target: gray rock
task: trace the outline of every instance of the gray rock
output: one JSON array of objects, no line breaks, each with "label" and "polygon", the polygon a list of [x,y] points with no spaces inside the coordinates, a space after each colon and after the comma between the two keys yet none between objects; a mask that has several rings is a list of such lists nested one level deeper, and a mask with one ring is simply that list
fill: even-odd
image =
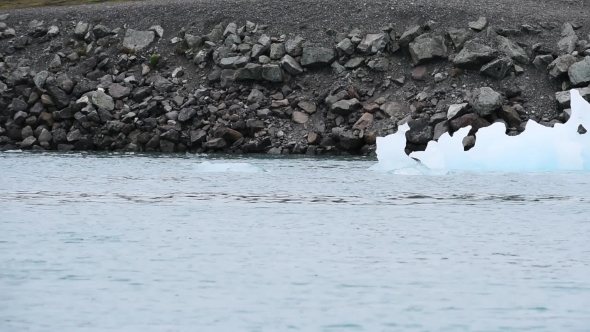
[{"label": "gray rock", "polygon": [[509,39],[505,37],[501,36],[497,36],[496,41],[497,39],[498,45],[498,50],[506,55],[515,61],[521,64],[528,64],[529,62],[528,56],[525,50],[515,43]]},{"label": "gray rock", "polygon": [[47,92],[50,97],[57,108],[60,109],[64,108],[68,106],[70,101],[69,97],[64,91],[55,86],[52,85],[47,87]]},{"label": "gray rock", "polygon": [[195,50],[200,47],[203,43],[203,39],[202,37],[189,34],[185,34],[184,38],[187,47],[192,50]]},{"label": "gray rock", "polygon": [[349,96],[347,91],[342,90],[337,93],[333,95],[330,95],[325,98],[324,102],[327,107],[331,107],[334,103],[339,101]]},{"label": "gray rock", "polygon": [[222,149],[227,146],[227,145],[226,141],[222,138],[213,138],[203,144],[203,148],[213,150],[217,150]]},{"label": "gray rock", "polygon": [[282,82],[283,80],[281,68],[279,65],[275,64],[266,64],[262,66],[262,78],[265,80],[272,82]]},{"label": "gray rock", "polygon": [[247,102],[250,104],[256,103],[260,103],[265,100],[266,97],[265,96],[262,92],[256,89],[252,89],[250,93],[247,98]]},{"label": "gray rock", "polygon": [[71,78],[66,74],[62,74],[57,77],[56,82],[57,86],[65,92],[69,94],[70,93],[71,93],[75,85]]},{"label": "gray rock", "polygon": [[422,28],[419,26],[415,26],[408,29],[403,33],[398,42],[399,44],[403,46],[407,45],[412,42],[415,38],[422,34]]},{"label": "gray rock", "polygon": [[[561,92],[556,92],[555,97],[557,101],[558,105],[561,109],[566,109],[571,107],[571,92],[569,91],[559,91]],[[584,99],[590,101],[590,87],[586,87],[588,88],[582,88],[576,89]]]},{"label": "gray rock", "polygon": [[357,50],[363,53],[368,53],[373,54],[384,50],[386,46],[389,41],[389,35],[385,33],[379,33],[377,34],[367,34],[362,40],[357,47]]},{"label": "gray rock", "polygon": [[80,131],[81,130],[76,129],[67,134],[67,141],[70,142],[75,142],[81,140],[83,137]]},{"label": "gray rock", "polygon": [[96,89],[98,85],[98,82],[87,80],[89,79],[83,78],[75,86],[72,92],[72,93],[75,97],[79,97],[86,93]]},{"label": "gray rock", "polygon": [[266,119],[270,117],[271,111],[268,109],[260,109],[256,111],[258,117],[262,119]]},{"label": "gray rock", "polygon": [[558,42],[558,47],[560,54],[571,54],[575,49],[577,43],[579,39],[570,23],[564,23],[561,34],[562,38]]},{"label": "gray rock", "polygon": [[335,59],[335,53],[333,49],[329,48],[322,47],[316,46],[308,46],[303,48],[303,54],[301,60],[301,65],[305,67],[318,67],[330,65]]},{"label": "gray rock", "polygon": [[45,83],[47,79],[49,76],[49,72],[45,71],[40,71],[42,72],[37,73],[33,79],[34,82],[36,87],[40,89],[44,89]]},{"label": "gray rock", "polygon": [[335,75],[341,75],[346,72],[346,68],[335,61],[331,65],[332,70]]},{"label": "gray rock", "polygon": [[533,64],[537,70],[542,70],[542,71],[546,70],[549,65],[550,64],[554,61],[553,56],[549,54],[545,55],[537,55],[533,61]]},{"label": "gray rock", "polygon": [[569,54],[560,56],[548,65],[547,68],[550,76],[555,79],[561,79],[567,77],[569,68],[577,61],[576,57]]},{"label": "gray rock", "polygon": [[438,140],[443,134],[448,132],[449,130],[449,125],[448,121],[443,121],[438,123],[437,123],[434,128],[433,136],[433,140]]},{"label": "gray rock", "polygon": [[373,70],[379,72],[385,72],[389,70],[389,61],[388,59],[383,57],[378,57],[380,58],[371,59],[367,64],[368,67]]},{"label": "gray rock", "polygon": [[28,116],[28,115],[26,112],[22,111],[17,111],[13,117],[14,122],[18,125],[19,125],[23,124]]},{"label": "gray rock", "polygon": [[151,44],[155,39],[155,33],[152,31],[140,31],[132,29],[127,29],[124,38],[123,43],[123,47],[128,50],[135,51],[133,52],[139,51],[145,48]]},{"label": "gray rock", "polygon": [[84,22],[78,22],[75,28],[74,34],[76,38],[81,39],[83,39],[88,32],[89,26],[89,24]]},{"label": "gray rock", "polygon": [[230,57],[221,59],[219,63],[219,67],[226,69],[235,69],[242,68],[249,62],[249,58],[246,56],[233,56],[235,57]]},{"label": "gray rock", "polygon": [[20,147],[22,149],[28,149],[32,147],[37,141],[37,140],[34,136],[30,136],[26,138],[21,142]]},{"label": "gray rock", "polygon": [[349,131],[341,131],[338,136],[339,140],[339,144],[343,149],[350,150],[355,150],[359,148],[363,145],[363,139],[354,134],[353,132]]},{"label": "gray rock", "polygon": [[51,142],[51,141],[53,137],[51,133],[46,129],[44,127],[38,137],[39,144],[40,143],[47,142]]},{"label": "gray rock", "polygon": [[93,33],[96,39],[100,39],[105,37],[111,34],[111,30],[107,27],[103,25],[99,24],[100,25],[96,25],[92,30]]},{"label": "gray rock", "polygon": [[351,41],[349,38],[345,38],[336,45],[337,50],[347,55],[351,55],[354,54],[355,50],[355,46]]},{"label": "gray rock", "polygon": [[62,65],[62,63],[61,58],[57,53],[50,62],[49,65],[49,69],[54,72],[60,69]]},{"label": "gray rock", "polygon": [[448,30],[448,34],[455,47],[457,50],[461,50],[466,42],[471,39],[473,35],[471,31],[467,29],[459,29],[451,28]]},{"label": "gray rock", "polygon": [[518,128],[521,124],[521,120],[519,115],[517,111],[513,108],[507,105],[504,105],[498,112],[498,114],[501,119],[505,120],[509,127],[512,128]]},{"label": "gray rock", "polygon": [[263,55],[259,57],[258,61],[262,64],[268,64],[272,62],[272,60],[268,57],[264,55]]},{"label": "gray rock", "polygon": [[[96,106],[99,110],[104,109],[109,111],[113,111],[114,109],[114,102],[112,97],[108,95],[103,91],[99,90],[89,93],[89,98],[91,103]],[[100,111],[99,114],[100,116]]]},{"label": "gray rock", "polygon": [[266,49],[270,49],[271,44],[271,40],[270,37],[265,34],[262,34],[258,40],[258,43],[264,47]]},{"label": "gray rock", "polygon": [[159,76],[155,79],[154,86],[156,90],[157,91],[161,93],[168,92],[172,91],[174,88],[174,84],[165,78],[161,76]]},{"label": "gray rock", "polygon": [[465,114],[468,106],[468,103],[463,103],[461,104],[453,104],[449,106],[447,113],[447,120],[451,120],[457,117],[461,116]]},{"label": "gray rock", "polygon": [[478,43],[474,41],[467,41],[463,48],[453,61],[454,65],[458,67],[473,67],[481,65],[490,61],[496,58],[497,52],[493,49],[487,46]]},{"label": "gray rock", "polygon": [[294,37],[296,38],[288,39],[285,43],[285,49],[287,53],[291,56],[295,57],[297,56],[301,56],[303,51],[303,45],[305,41],[305,39],[299,36]]},{"label": "gray rock", "polygon": [[127,97],[131,94],[131,89],[122,85],[117,83],[114,83],[109,86],[109,95],[115,99],[116,100],[122,99]]},{"label": "gray rock", "polygon": [[430,60],[437,58],[446,58],[447,54],[447,49],[444,42],[444,38],[442,36],[434,34],[424,34],[415,38],[414,41],[409,44],[409,50],[414,64],[421,64]]},{"label": "gray rock", "polygon": [[171,129],[161,134],[160,137],[163,141],[164,140],[171,142],[178,142],[180,137],[180,133],[176,130],[175,129]]},{"label": "gray rock", "polygon": [[501,107],[503,102],[503,97],[499,93],[488,87],[482,87],[484,88],[475,89],[471,98],[470,103],[475,112],[481,116],[485,116],[493,112]]},{"label": "gray rock", "polygon": [[491,62],[485,65],[480,69],[480,73],[485,76],[488,76],[497,79],[501,79],[505,77],[509,71],[513,66],[513,62],[510,58],[502,57]]},{"label": "gray rock", "polygon": [[228,24],[223,33],[223,37],[226,37],[233,34],[234,35],[238,34],[237,33],[237,24],[232,22]]},{"label": "gray rock", "polygon": [[298,111],[294,111],[292,114],[292,120],[293,122],[298,124],[302,124],[306,123],[309,119],[309,116],[305,113]]},{"label": "gray rock", "polygon": [[191,108],[184,108],[180,110],[180,111],[177,118],[179,122],[185,122],[193,118],[197,113],[197,112],[195,109]]},{"label": "gray rock", "polygon": [[271,44],[270,51],[270,58],[273,60],[278,60],[282,58],[286,53],[285,49],[285,45],[282,43],[273,43],[275,44]]},{"label": "gray rock", "polygon": [[353,126],[353,130],[364,130],[368,128],[372,125],[374,117],[372,114],[368,113],[364,113],[355,123]]},{"label": "gray rock", "polygon": [[193,146],[198,146],[202,144],[205,140],[207,136],[207,132],[202,129],[196,129],[198,130],[194,130],[190,131],[190,141]]},{"label": "gray rock", "polygon": [[258,58],[263,55],[268,51],[270,50],[270,44],[269,46],[265,46],[258,44],[256,44],[252,46],[251,57],[255,59]]},{"label": "gray rock", "polygon": [[426,144],[433,139],[434,134],[433,129],[428,123],[427,119],[419,119],[415,120],[410,120],[408,123],[410,130],[407,131],[405,136],[408,142],[414,144],[418,145],[422,145]]},{"label": "gray rock", "polygon": [[313,114],[317,111],[317,107],[315,103],[310,101],[301,101],[298,103],[298,107],[305,111],[308,114]]},{"label": "gray rock", "polygon": [[51,38],[53,38],[59,35],[60,29],[56,26],[50,26],[47,32],[47,36]]},{"label": "gray rock", "polygon": [[291,56],[287,54],[282,58],[281,62],[281,66],[289,73],[293,75],[297,75],[303,73],[303,69],[299,63]]},{"label": "gray rock", "polygon": [[215,43],[219,42],[223,37],[224,28],[220,25],[217,25],[212,29],[210,33],[205,36],[205,39],[208,41]]},{"label": "gray rock", "polygon": [[249,63],[243,68],[241,68],[236,71],[235,78],[237,80],[261,80],[262,78],[262,65]]},{"label": "gray rock", "polygon": [[577,86],[590,84],[590,56],[586,56],[582,61],[577,62],[570,66],[568,73],[570,81],[574,86]]},{"label": "gray rock", "polygon": [[395,117],[400,118],[405,115],[409,108],[407,104],[400,102],[392,101],[394,102],[387,102],[383,104],[380,108],[390,117]]},{"label": "gray rock", "polygon": [[155,33],[155,34],[158,38],[162,38],[164,34],[164,29],[159,25],[154,25],[149,28],[148,31],[151,31]]},{"label": "gray rock", "polygon": [[353,113],[356,111],[360,110],[362,108],[362,104],[355,98],[348,100],[341,100],[334,103],[330,106],[330,109],[334,114],[343,115],[345,116]]},{"label": "gray rock", "polygon": [[363,63],[365,59],[362,57],[355,57],[357,58],[352,58],[347,61],[344,65],[345,68],[350,69],[355,69],[361,66]]},{"label": "gray rock", "polygon": [[477,21],[469,22],[468,25],[470,29],[477,31],[481,31],[485,29],[487,27],[488,23],[487,19],[484,17],[479,17]]}]

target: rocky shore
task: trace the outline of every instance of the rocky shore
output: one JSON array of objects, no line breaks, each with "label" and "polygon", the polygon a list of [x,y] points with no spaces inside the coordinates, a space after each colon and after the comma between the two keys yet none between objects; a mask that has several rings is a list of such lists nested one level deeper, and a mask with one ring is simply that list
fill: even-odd
[{"label": "rocky shore", "polygon": [[407,134],[407,152],[423,150],[428,142],[466,126],[473,126],[470,135],[463,141],[466,150],[476,145],[476,131],[495,122],[504,122],[507,135],[517,135],[524,131],[527,120],[534,120],[548,126],[568,121],[569,90],[575,88],[590,101],[590,37],[579,22],[536,21],[508,27],[479,16],[452,26],[427,18],[417,24],[404,26],[382,22],[383,26],[374,30],[324,28],[325,37],[318,41],[307,38],[295,31],[274,32],[266,23],[227,18],[207,29],[189,24],[176,31],[169,31],[161,26],[137,27],[130,21],[124,25],[111,25],[107,22],[71,21],[64,20],[16,22],[7,14],[0,14],[0,150],[106,151],[263,153],[274,154],[374,154],[376,137],[394,133],[400,124],[408,123],[411,129]]}]

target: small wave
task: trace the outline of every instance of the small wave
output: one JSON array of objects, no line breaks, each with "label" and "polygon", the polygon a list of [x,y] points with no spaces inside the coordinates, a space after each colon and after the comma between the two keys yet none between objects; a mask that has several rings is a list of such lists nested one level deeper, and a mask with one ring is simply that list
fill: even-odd
[{"label": "small wave", "polygon": [[218,163],[204,162],[200,164],[194,169],[198,172],[204,172],[208,173],[215,172],[232,172],[255,173],[260,173],[267,172],[267,170],[257,166],[247,163]]}]

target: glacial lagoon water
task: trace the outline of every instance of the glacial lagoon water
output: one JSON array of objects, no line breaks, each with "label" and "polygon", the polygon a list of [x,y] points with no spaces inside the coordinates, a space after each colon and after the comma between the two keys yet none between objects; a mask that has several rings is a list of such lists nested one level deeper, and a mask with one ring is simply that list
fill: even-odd
[{"label": "glacial lagoon water", "polygon": [[0,153],[0,331],[460,331],[589,331],[590,319],[590,172],[443,172],[427,175],[411,172],[380,172],[367,170],[377,162],[370,159],[237,158],[190,155],[62,154]]}]

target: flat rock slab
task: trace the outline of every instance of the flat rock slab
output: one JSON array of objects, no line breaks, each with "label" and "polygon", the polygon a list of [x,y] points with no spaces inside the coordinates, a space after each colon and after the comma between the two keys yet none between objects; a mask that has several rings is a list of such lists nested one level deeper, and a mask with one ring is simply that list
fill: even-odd
[{"label": "flat rock slab", "polygon": [[138,51],[143,49],[150,45],[155,39],[155,35],[154,31],[140,31],[132,29],[127,29],[125,35],[123,42],[123,47],[129,50],[134,51]]}]

